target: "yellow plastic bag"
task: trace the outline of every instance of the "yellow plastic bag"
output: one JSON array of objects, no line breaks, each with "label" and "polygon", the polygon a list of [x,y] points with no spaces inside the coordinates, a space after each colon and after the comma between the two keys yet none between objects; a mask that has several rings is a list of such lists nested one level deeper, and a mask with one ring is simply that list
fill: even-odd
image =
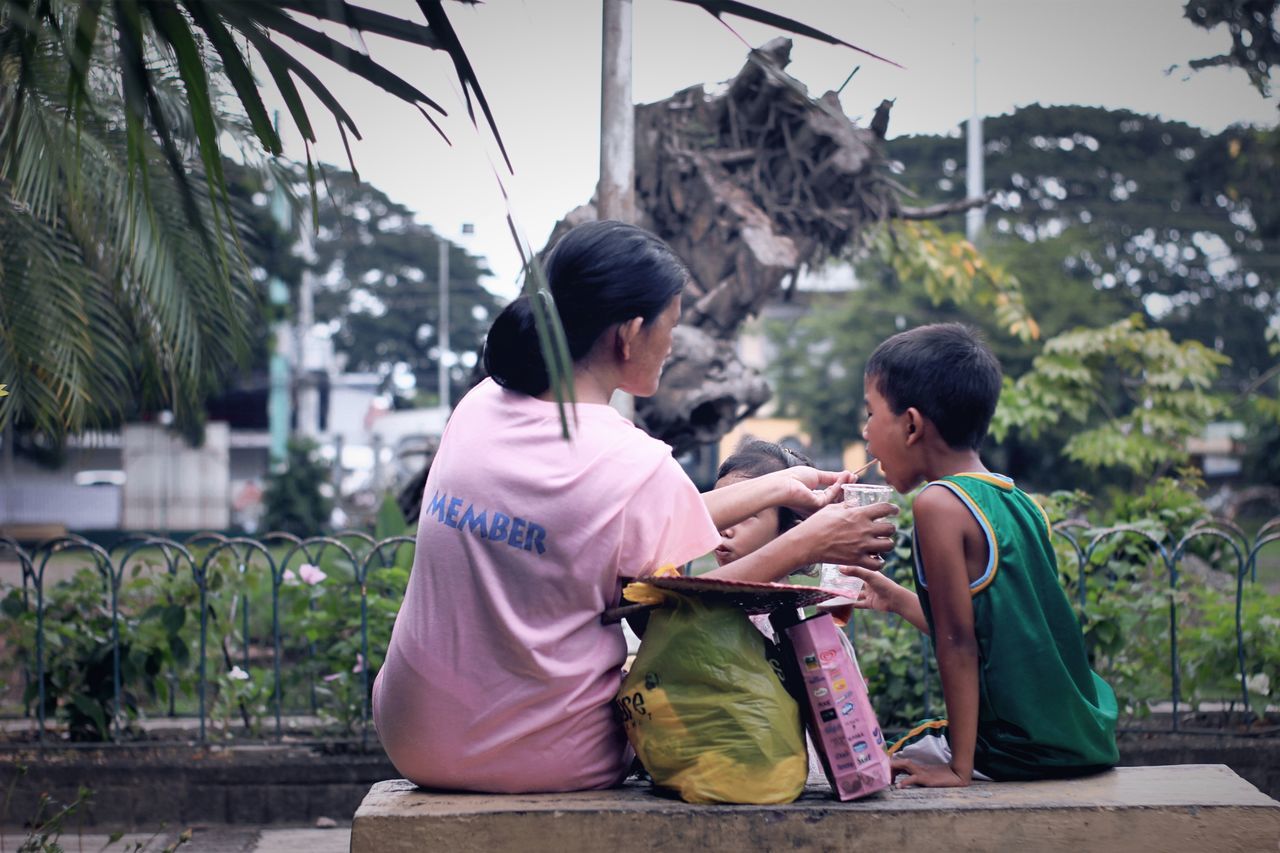
[{"label": "yellow plastic bag", "polygon": [[655,784],[674,790],[688,803],[789,803],[801,794],[807,777],[807,755],[799,709],[766,658],[764,640],[742,611],[729,604],[707,604],[700,598],[658,589],[667,605],[651,613],[641,646],[616,700],[630,742]]}]

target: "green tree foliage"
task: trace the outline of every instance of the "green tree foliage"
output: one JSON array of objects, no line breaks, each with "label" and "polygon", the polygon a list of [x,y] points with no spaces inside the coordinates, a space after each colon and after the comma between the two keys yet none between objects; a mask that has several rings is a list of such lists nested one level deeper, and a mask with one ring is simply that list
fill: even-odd
[{"label": "green tree foliage", "polygon": [[264,531],[285,531],[304,538],[323,534],[328,530],[333,501],[325,493],[331,493],[329,478],[330,471],[317,457],[315,443],[308,440],[293,439],[288,443],[285,467],[269,475],[263,499],[265,507],[263,526]]},{"label": "green tree foliage", "polygon": [[[313,266],[320,282],[315,301],[316,322],[331,322],[336,350],[348,356],[348,369],[376,372],[388,379],[398,364],[412,372],[420,392],[437,393],[437,364],[440,356],[438,263],[441,244],[436,232],[414,221],[414,212],[388,199],[385,194],[345,172],[329,173],[325,185],[326,203],[321,206],[319,225],[313,247],[317,258]],[[449,242],[450,349],[461,356],[451,371],[452,399],[457,399],[481,348],[485,331],[499,307],[497,299],[478,282],[488,271],[481,260]]]},{"label": "green tree foliage", "polygon": [[[981,248],[1002,262],[1006,244],[1018,255],[1022,244],[1061,258],[1061,277],[1086,284],[1099,299],[1116,290],[1177,338],[1196,338],[1233,359],[1221,376],[1224,388],[1243,388],[1270,365],[1264,331],[1277,309],[1277,249],[1272,228],[1277,215],[1273,184],[1263,173],[1275,160],[1274,135],[1233,127],[1214,137],[1190,126],[1119,110],[1033,106],[985,120],[987,181],[996,194],[988,215],[989,236]],[[889,153],[904,166],[903,182],[931,202],[961,197],[964,139],[929,135],[894,139]],[[1038,315],[1042,305],[1030,301],[1031,311]],[[1046,327],[1047,336],[1064,330]],[[1026,276],[1011,267],[1027,287]]]},{"label": "green tree foliage", "polygon": [[992,435],[998,442],[1013,427],[1025,429],[1034,437],[1046,426],[1069,419],[1076,426],[1062,450],[1067,457],[1090,467],[1122,467],[1146,478],[1187,459],[1186,438],[1198,434],[1223,406],[1208,392],[1226,358],[1196,341],[1176,343],[1165,329],[1146,329],[1137,316],[1097,329],[1080,328],[1047,341],[1032,370],[1014,380],[1006,376],[1000,407],[992,424]]},{"label": "green tree foliage", "polygon": [[811,311],[789,321],[774,320],[765,329],[776,353],[768,368],[781,413],[801,417],[819,446],[836,449],[859,437],[863,410],[862,365],[878,343],[896,331],[930,320],[969,320],[976,315],[983,316],[994,335],[1017,341],[1030,341],[1039,335],[1039,326],[1026,307],[1020,282],[1002,266],[980,256],[962,235],[944,232],[929,223],[907,223],[878,232],[858,261],[860,287],[848,293],[815,296]]},{"label": "green tree foliage", "polygon": [[[995,191],[983,252],[1019,277],[1029,307],[1050,339],[1076,327],[1100,329],[1139,313],[1145,328],[1166,330],[1175,341],[1197,341],[1231,360],[1219,364],[1212,391],[1227,399],[1232,415],[1250,422],[1251,448],[1265,464],[1249,468],[1250,476],[1274,480],[1265,461],[1276,439],[1271,404],[1278,397],[1277,356],[1270,343],[1280,327],[1280,304],[1276,298],[1280,210],[1273,177],[1280,137],[1275,129],[1229,128],[1218,135],[1122,110],[1035,106],[985,121],[987,178]],[[945,201],[960,196],[964,139],[931,136],[897,138],[889,151],[903,166],[903,181],[928,201]],[[1075,421],[1066,417],[1056,424],[1046,424],[1039,440],[1015,431],[1004,449],[1023,462],[1053,456],[1072,438]],[[1017,376],[1029,368],[1036,349],[999,347],[1007,373]],[[1066,486],[1062,474],[1081,475],[1080,469],[1052,470],[1039,466],[1046,486]],[[1091,474],[1071,485],[1089,485]]]}]

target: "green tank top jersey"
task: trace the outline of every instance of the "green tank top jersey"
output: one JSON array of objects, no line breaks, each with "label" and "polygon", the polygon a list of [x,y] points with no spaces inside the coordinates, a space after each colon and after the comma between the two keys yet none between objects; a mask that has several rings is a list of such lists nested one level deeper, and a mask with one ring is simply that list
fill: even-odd
[{"label": "green tank top jersey", "polygon": [[[1080,624],[1061,586],[1047,518],[1038,504],[1005,477],[985,473],[948,476],[925,486],[947,488],[967,506],[986,536],[990,556],[983,575],[971,584],[975,632],[979,648],[979,714],[975,768],[997,780],[1016,780],[1077,775],[1112,767],[1119,761],[1115,735],[1117,708],[1114,692],[1089,666]],[[932,635],[934,626],[927,585],[927,567],[922,565],[917,541],[915,566],[920,601]]]}]

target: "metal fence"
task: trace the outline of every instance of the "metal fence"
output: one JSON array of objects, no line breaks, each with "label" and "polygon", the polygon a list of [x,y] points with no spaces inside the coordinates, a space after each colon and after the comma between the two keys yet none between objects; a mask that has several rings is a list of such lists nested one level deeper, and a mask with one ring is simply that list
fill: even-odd
[{"label": "metal fence", "polygon": [[[37,743],[50,745],[47,718],[49,707],[46,683],[49,585],[45,573],[54,557],[78,556],[101,580],[101,614],[110,623],[110,742],[123,742],[129,720],[124,694],[122,651],[129,638],[122,636],[121,590],[127,574],[142,561],[179,581],[187,577],[198,608],[198,650],[195,656],[194,708],[180,713],[175,700],[177,676],[174,666],[156,676],[169,681],[167,716],[198,718],[197,737],[202,744],[208,740],[210,673],[209,627],[211,594],[237,599],[239,653],[245,669],[249,669],[251,608],[267,604],[248,600],[248,578],[256,573],[270,593],[270,710],[274,740],[284,739],[286,639],[298,644],[298,638],[282,636],[281,592],[297,569],[321,564],[329,553],[340,556],[350,568],[344,604],[349,607],[351,638],[357,649],[351,672],[359,674],[358,741],[366,747],[369,737],[371,681],[369,585],[379,572],[412,555],[413,539],[404,535],[377,540],[363,532],[346,532],[305,539],[277,532],[257,538],[228,537],[217,533],[201,533],[181,541],[155,536],[135,536],[106,548],[75,535],[61,536],[27,550],[14,540],[0,537],[0,560],[16,561],[21,567],[21,614],[34,623],[34,641],[26,658],[9,662],[19,670],[30,697],[22,700],[23,716],[35,722]],[[1106,581],[1105,566],[1095,565],[1095,557],[1105,544],[1126,536],[1147,542],[1167,577],[1168,590],[1178,591],[1189,547],[1202,540],[1218,543],[1216,569],[1234,577],[1236,655],[1241,703],[1249,708],[1247,654],[1242,619],[1242,604],[1250,594],[1267,594],[1256,578],[1260,552],[1280,538],[1280,518],[1274,518],[1251,536],[1229,520],[1206,519],[1196,524],[1177,542],[1167,542],[1150,530],[1131,526],[1092,529],[1074,520],[1060,523],[1053,530],[1068,543],[1078,562],[1073,593],[1082,612],[1087,607],[1089,590]],[[1172,686],[1169,730],[1180,731],[1180,709],[1184,701],[1180,671],[1177,597],[1170,595],[1168,608],[1169,670]],[[237,589],[211,591],[211,580],[218,565],[245,580]],[[306,654],[314,654],[326,637],[308,643]],[[923,643],[924,673],[928,674],[928,644]],[[314,713],[316,704],[313,678],[309,706]],[[233,663],[223,648],[224,665]],[[6,622],[16,615],[6,607]],[[380,633],[389,631],[389,624],[379,625]]]},{"label": "metal fence", "polygon": [[[24,716],[35,719],[38,743],[47,744],[46,626],[46,570],[54,556],[71,555],[87,560],[102,582],[103,601],[109,614],[111,659],[111,741],[122,742],[127,717],[123,700],[120,592],[127,572],[145,556],[152,564],[157,558],[169,577],[188,576],[198,598],[198,644],[195,700],[199,742],[208,739],[210,579],[214,565],[227,560],[241,576],[264,571],[270,591],[271,623],[272,712],[275,740],[284,739],[282,686],[283,642],[280,608],[281,590],[295,569],[324,562],[327,551],[340,554],[352,569],[348,602],[358,611],[358,672],[361,680],[360,741],[366,746],[369,734],[371,674],[369,641],[368,584],[372,573],[390,566],[401,548],[413,549],[413,537],[396,536],[378,540],[364,532],[348,531],[329,536],[302,539],[289,533],[270,533],[258,538],[230,537],[214,532],[198,533],[182,541],[150,535],[130,536],[108,549],[75,534],[47,540],[28,552],[11,538],[0,537],[0,559],[17,560],[22,572],[21,597],[24,606],[34,613],[34,657],[21,662],[24,685],[35,684],[33,700],[24,702]],[[241,654],[247,670],[249,660],[251,603],[244,589],[230,593],[239,600]],[[160,674],[170,682],[168,716],[177,717],[174,684],[175,672]]]}]

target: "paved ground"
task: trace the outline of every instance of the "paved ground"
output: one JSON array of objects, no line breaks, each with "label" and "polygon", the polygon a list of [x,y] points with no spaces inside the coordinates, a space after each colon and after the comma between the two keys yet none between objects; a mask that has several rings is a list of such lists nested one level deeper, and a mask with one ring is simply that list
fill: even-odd
[{"label": "paved ground", "polygon": [[[180,853],[349,853],[351,829],[349,825],[327,829],[287,827],[201,826],[195,828],[191,841],[179,847]],[[129,833],[111,844],[109,835],[96,832],[78,835],[74,831],[63,834],[58,841],[67,853],[125,853],[158,853],[177,839],[177,831],[166,831],[156,834]],[[0,853],[14,853],[26,835],[22,831],[6,828],[0,836]]]}]

